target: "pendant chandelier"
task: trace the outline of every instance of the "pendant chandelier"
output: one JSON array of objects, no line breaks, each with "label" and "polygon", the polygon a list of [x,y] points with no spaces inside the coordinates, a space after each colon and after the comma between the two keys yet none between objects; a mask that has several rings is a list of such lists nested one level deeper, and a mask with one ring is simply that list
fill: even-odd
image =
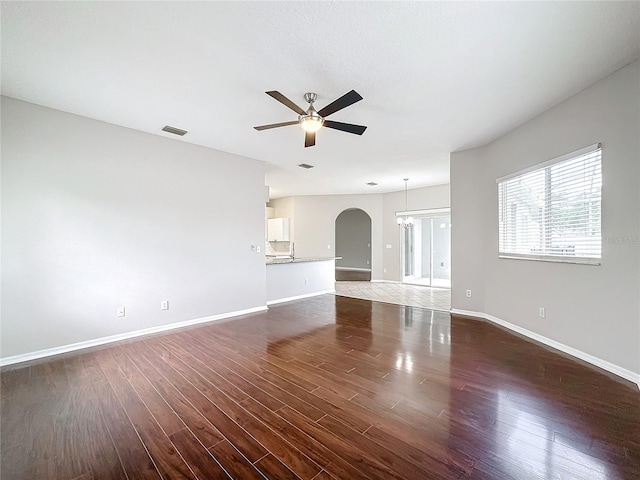
[{"label": "pendant chandelier", "polygon": [[405,207],[404,216],[397,216],[397,222],[399,226],[403,226],[406,229],[410,228],[414,223],[413,217],[409,216],[408,213],[408,177],[404,179],[405,185]]}]

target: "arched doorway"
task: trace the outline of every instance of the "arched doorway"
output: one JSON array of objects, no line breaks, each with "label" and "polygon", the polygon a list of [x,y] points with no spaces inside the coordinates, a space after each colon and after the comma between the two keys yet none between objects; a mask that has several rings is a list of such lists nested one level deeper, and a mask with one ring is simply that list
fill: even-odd
[{"label": "arched doorway", "polygon": [[336,281],[348,280],[361,281],[371,281],[371,217],[365,212],[359,208],[346,209],[337,216],[335,223],[335,247],[336,257],[341,257],[336,263]]}]

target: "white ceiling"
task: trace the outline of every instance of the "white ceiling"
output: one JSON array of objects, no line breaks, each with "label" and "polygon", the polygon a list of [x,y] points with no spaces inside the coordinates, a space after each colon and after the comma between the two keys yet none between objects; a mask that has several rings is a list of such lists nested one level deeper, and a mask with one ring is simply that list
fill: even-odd
[{"label": "white ceiling", "polygon": [[[403,177],[410,177],[410,188],[449,183],[449,152],[485,144],[640,56],[640,2],[314,2],[2,2],[2,94],[23,100],[155,134],[177,138],[159,130],[166,124],[190,131],[182,140],[266,161],[272,197],[305,194],[367,193],[403,190]],[[324,128],[318,133],[316,146],[304,149],[304,132],[296,125],[259,132],[252,126],[295,120],[297,115],[263,92],[276,89],[304,108],[303,93],[318,92],[317,109],[353,88],[365,99],[331,116],[331,120],[368,125],[363,137]],[[305,171],[295,165],[305,162],[317,167]],[[376,187],[365,186],[370,180],[380,184]]]}]

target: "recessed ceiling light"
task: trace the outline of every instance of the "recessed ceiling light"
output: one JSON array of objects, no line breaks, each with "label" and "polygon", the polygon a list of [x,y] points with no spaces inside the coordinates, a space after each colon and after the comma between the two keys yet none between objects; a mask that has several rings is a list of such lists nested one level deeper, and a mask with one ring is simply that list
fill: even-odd
[{"label": "recessed ceiling light", "polygon": [[309,164],[303,163],[304,164],[299,164],[298,166],[305,169],[309,169],[314,168],[314,166]]},{"label": "recessed ceiling light", "polygon": [[375,182],[369,182],[365,185],[372,186],[376,186],[379,184]]},{"label": "recessed ceiling light", "polygon": [[175,127],[173,127],[166,125],[168,126],[163,127],[162,130],[163,131],[177,135],[182,136],[183,136],[187,133],[189,133],[185,130],[179,129]]}]

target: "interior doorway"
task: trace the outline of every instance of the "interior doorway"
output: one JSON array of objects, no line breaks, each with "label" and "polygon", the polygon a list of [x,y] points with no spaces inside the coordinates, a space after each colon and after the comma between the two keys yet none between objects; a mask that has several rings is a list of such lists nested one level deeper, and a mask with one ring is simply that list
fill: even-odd
[{"label": "interior doorway", "polygon": [[345,210],[338,215],[335,222],[335,247],[336,257],[342,257],[336,263],[336,281],[371,281],[371,217],[361,209],[354,208]]},{"label": "interior doorway", "polygon": [[413,215],[415,221],[411,226],[401,229],[402,261],[402,279],[404,283],[416,284],[436,287],[451,288],[451,220],[449,211],[440,211],[436,213]]}]

